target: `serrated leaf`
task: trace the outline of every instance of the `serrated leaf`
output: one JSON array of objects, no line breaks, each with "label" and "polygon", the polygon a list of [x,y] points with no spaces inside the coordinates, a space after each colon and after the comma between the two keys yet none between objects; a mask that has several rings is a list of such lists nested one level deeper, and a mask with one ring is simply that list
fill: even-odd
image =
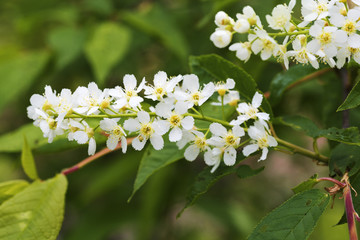
[{"label": "serrated leaf", "polygon": [[360,87],[359,80],[352,89],[344,101],[339,107],[337,110],[338,111],[343,111],[345,110],[354,108],[360,105]]},{"label": "serrated leaf", "polygon": [[[240,67],[225,59],[215,54],[209,54],[211,55],[191,56],[189,59],[190,68],[192,73],[197,74],[201,82],[220,81],[224,81],[228,78],[232,78],[236,83],[235,88],[239,91],[241,99],[246,99],[247,101],[251,101],[256,91],[257,86],[255,80],[245,71]],[[272,111],[269,103],[265,97],[261,105],[268,114],[272,115]]]},{"label": "serrated leaf", "polygon": [[100,86],[105,83],[105,79],[109,72],[115,65],[118,62],[124,57],[130,43],[130,38],[131,36],[129,31],[126,27],[113,23],[109,22],[107,23],[103,23],[96,28],[92,37],[87,43],[85,48],[85,52],[88,59],[91,64],[97,80]]},{"label": "serrated leaf", "polygon": [[336,174],[334,170],[336,169],[341,171],[343,174],[347,171],[349,171],[348,175],[351,176],[358,172],[360,169],[360,160],[358,156],[360,156],[360,148],[359,146],[355,146],[344,144],[342,144],[342,143],[338,145],[332,150],[330,158],[329,167],[330,174]]},{"label": "serrated leaf", "polygon": [[238,177],[242,179],[254,176],[258,174],[263,171],[265,167],[264,166],[257,169],[252,169],[250,166],[246,165],[240,165],[237,170],[236,173]]},{"label": "serrated leaf", "polygon": [[13,181],[9,181],[1,183],[0,184],[0,205],[4,203],[4,202],[12,197],[27,187],[30,184],[26,181],[22,180],[11,180]]},{"label": "serrated leaf", "polygon": [[61,174],[53,178],[46,181],[36,181],[10,199],[3,203],[0,207],[0,239],[15,240],[23,239],[30,240],[55,240],[57,237],[61,227],[64,213],[64,199],[67,186],[67,181],[65,176]]},{"label": "serrated leaf", "polygon": [[14,58],[0,63],[0,77],[1,75],[0,84],[1,84],[0,93],[1,98],[0,105],[0,113],[6,105],[11,101],[15,100],[18,96],[29,88],[36,79],[36,78],[42,71],[45,67],[49,59],[49,54],[46,52],[31,52],[33,53],[21,54]]},{"label": "serrated leaf", "polygon": [[24,134],[24,139],[21,157],[21,161],[23,169],[26,174],[30,179],[35,180],[39,178],[37,172],[34,158],[30,147]]},{"label": "serrated leaf", "polygon": [[71,27],[59,27],[49,33],[48,38],[48,42],[51,48],[55,51],[57,59],[56,60],[56,68],[61,69],[65,67],[77,58],[82,52],[83,48],[86,38],[86,34],[84,30]]},{"label": "serrated leaf", "polygon": [[308,190],[312,189],[318,182],[317,180],[318,176],[316,173],[314,176],[313,176],[309,179],[303,182],[296,186],[297,187],[292,188],[292,190],[295,194]]},{"label": "serrated leaf", "polygon": [[121,12],[122,19],[123,19],[129,24],[148,34],[161,40],[164,45],[178,57],[185,62],[188,55],[188,46],[183,34],[180,31],[178,27],[173,20],[173,16],[169,13],[168,9],[164,9],[164,8],[157,4],[150,4],[136,12],[125,11]]},{"label": "serrated leaf", "polygon": [[327,71],[329,69],[323,69],[317,70],[312,67],[313,66],[308,65],[302,66],[304,65],[297,65],[292,67],[288,70],[277,74],[272,81],[270,87],[270,96],[269,101],[273,104],[278,104],[283,94],[288,87],[300,80],[312,75],[313,74],[317,72]]},{"label": "serrated leaf", "polygon": [[191,187],[188,194],[187,193],[187,198],[186,203],[182,210],[178,213],[177,217],[180,217],[184,210],[194,204],[199,197],[208,191],[209,188],[220,179],[228,175],[235,173],[237,169],[235,167],[221,166],[213,173],[211,173],[211,168],[213,167],[207,167],[199,173],[195,180],[194,184]]},{"label": "serrated leaf", "polygon": [[134,185],[133,191],[128,201],[130,201],[134,195],[147,180],[149,177],[162,168],[179,160],[184,158],[184,149],[179,150],[176,144],[165,139],[165,144],[163,149],[159,150],[155,150],[150,144],[143,155],[141,161],[137,174]]},{"label": "serrated leaf", "polygon": [[317,223],[320,217],[325,210],[329,203],[330,196],[317,189],[312,189],[295,195],[270,213],[259,223],[248,239],[251,240],[272,240],[276,239],[289,240],[307,239],[310,235]]}]

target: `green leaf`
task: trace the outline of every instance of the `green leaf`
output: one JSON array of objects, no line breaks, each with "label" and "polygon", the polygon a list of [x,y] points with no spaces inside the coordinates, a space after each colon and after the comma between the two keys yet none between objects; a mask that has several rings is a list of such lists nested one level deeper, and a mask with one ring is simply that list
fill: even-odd
[{"label": "green leaf", "polygon": [[179,150],[176,144],[165,140],[165,144],[163,149],[159,150],[155,150],[152,146],[148,146],[143,156],[142,157],[135,181],[133,191],[128,201],[130,201],[134,195],[147,180],[149,177],[162,168],[179,160],[184,157],[184,150]]},{"label": "green leaf", "polygon": [[103,23],[96,28],[94,33],[91,39],[87,43],[85,48],[85,52],[87,57],[91,64],[95,74],[97,81],[100,85],[104,85],[106,77],[111,69],[115,66],[116,63],[123,59],[128,48],[130,43],[131,36],[129,31],[126,27],[113,23],[109,22],[107,23]]},{"label": "green leaf", "polygon": [[[242,68],[223,58],[215,54],[209,54],[211,55],[191,56],[189,59],[190,68],[192,73],[197,74],[201,82],[220,81],[224,81],[228,78],[232,78],[236,83],[235,88],[239,91],[241,99],[246,99],[247,101],[251,101],[256,91],[257,86],[255,80],[246,72]],[[263,98],[262,106],[266,112],[272,115],[272,111],[267,99]]]},{"label": "green leaf", "polygon": [[9,102],[14,100],[21,95],[24,91],[28,90],[37,77],[44,69],[49,59],[49,54],[46,52],[31,52],[33,53],[21,54],[14,58],[0,63],[0,77],[1,75],[0,84],[1,84],[0,93],[1,98],[0,105],[0,112],[6,107]]},{"label": "green leaf", "polygon": [[344,129],[339,129],[334,127],[327,129],[321,129],[316,126],[312,121],[304,117],[300,116],[286,116],[282,117],[279,117],[274,120],[274,123],[279,123],[290,127],[294,129],[299,131],[299,130],[303,131],[308,135],[314,138],[324,137],[330,140],[348,144],[355,145],[360,145],[360,138],[359,129],[356,127],[351,127]]},{"label": "green leaf", "polygon": [[272,104],[276,104],[280,101],[282,96],[286,89],[300,80],[309,77],[317,72],[327,71],[329,69],[323,69],[317,70],[312,67],[313,66],[308,65],[302,66],[304,65],[297,65],[292,67],[288,70],[277,74],[272,81],[270,86],[270,90],[271,94],[269,100]]},{"label": "green leaf", "polygon": [[48,36],[48,42],[51,48],[55,51],[57,58],[56,64],[56,68],[61,69],[65,67],[76,59],[82,52],[83,48],[86,38],[86,34],[84,30],[71,27],[60,27],[52,31]]},{"label": "green leaf", "polygon": [[221,165],[214,173],[211,173],[211,171],[212,167],[207,167],[199,173],[190,189],[188,194],[187,195],[187,200],[185,205],[181,211],[177,214],[177,218],[181,216],[185,209],[193,205],[201,195],[205,194],[210,188],[213,184],[214,184],[220,179],[228,175],[235,173],[237,169],[234,167],[230,167]]},{"label": "green leaf", "polygon": [[264,166],[257,169],[252,169],[250,166],[246,165],[240,165],[237,170],[236,173],[238,177],[242,179],[254,176],[258,174],[263,171],[265,167]]},{"label": "green leaf", "polygon": [[347,171],[349,171],[349,176],[351,176],[358,172],[360,169],[360,162],[359,158],[360,154],[360,147],[351,145],[344,144],[340,143],[342,144],[339,144],[332,150],[330,158],[329,167],[330,175],[332,174],[336,174],[335,170],[339,171],[343,174]]},{"label": "green leaf", "polygon": [[160,5],[154,4],[145,7],[136,12],[132,12],[126,11],[121,12],[121,17],[129,24],[135,27],[151,36],[155,37],[161,40],[164,45],[178,57],[185,62],[189,52],[188,47],[186,40],[173,20],[173,17],[169,10],[162,8]]},{"label": "green leaf", "polygon": [[301,183],[297,186],[293,188],[292,189],[295,194],[308,190],[312,189],[318,182],[317,180],[318,176],[316,173],[314,176],[313,176],[309,179]]},{"label": "green leaf", "polygon": [[328,205],[330,199],[329,195],[317,189],[312,189],[295,195],[279,207],[274,210],[263,219],[262,220],[248,238],[250,240],[272,240],[276,239],[289,240],[307,239],[310,235],[320,217]]},{"label": "green leaf", "polygon": [[37,180],[29,186],[5,202],[0,207],[0,239],[15,240],[23,239],[30,240],[55,240],[57,237],[61,227],[64,213],[64,201],[67,185],[67,181],[64,175],[60,174],[53,178],[42,182]]},{"label": "green leaf", "polygon": [[26,181],[22,180],[11,180],[13,181],[9,181],[1,183],[0,184],[0,206],[6,201],[11,198],[18,193],[25,189],[30,184]]},{"label": "green leaf", "polygon": [[39,178],[37,172],[34,158],[26,138],[24,134],[24,140],[22,152],[21,157],[21,161],[23,169],[26,174],[30,179],[35,180]]},{"label": "green leaf", "polygon": [[354,108],[360,105],[360,87],[359,80],[352,89],[348,95],[345,100],[339,107],[337,110],[338,111],[343,111],[345,110]]}]

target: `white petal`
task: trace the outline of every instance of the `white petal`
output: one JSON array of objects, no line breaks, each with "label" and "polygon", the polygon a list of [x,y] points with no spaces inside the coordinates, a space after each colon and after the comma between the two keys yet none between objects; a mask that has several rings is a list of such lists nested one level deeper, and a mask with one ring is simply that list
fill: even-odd
[{"label": "white petal", "polygon": [[124,125],[123,124],[124,129],[130,131],[130,132],[134,132],[139,130],[141,126],[138,120],[133,118],[132,118],[125,120]]},{"label": "white petal", "polygon": [[125,137],[123,135],[121,138],[121,144],[122,152],[125,153],[126,153],[127,149],[127,141]]},{"label": "white petal", "polygon": [[144,138],[142,142],[141,140],[140,142],[139,137],[137,137],[132,141],[132,145],[135,150],[139,151],[143,149],[145,145],[147,140],[145,139]]},{"label": "white petal", "polygon": [[150,141],[155,150],[159,150],[163,148],[164,146],[164,141],[162,137],[163,136],[161,136],[157,134],[152,134],[151,138],[150,136]]},{"label": "white petal", "polygon": [[140,123],[144,124],[149,123],[150,119],[150,117],[149,113],[148,113],[144,111],[139,111],[137,115]]},{"label": "white petal", "polygon": [[154,121],[152,125],[154,129],[156,134],[163,135],[169,131],[171,125],[170,125],[169,121],[165,120],[157,120],[159,121]]},{"label": "white petal", "polygon": [[116,137],[112,135],[110,135],[106,142],[107,147],[111,150],[114,150],[116,147],[118,143],[119,139]]},{"label": "white petal", "polygon": [[239,126],[235,126],[232,128],[232,132],[233,132],[235,136],[240,137],[245,135],[245,132],[243,128]]},{"label": "white petal", "polygon": [[140,103],[143,102],[143,98],[138,96],[133,96],[135,97],[131,97],[129,101],[129,105],[133,108],[137,108],[135,107],[139,106]]},{"label": "white petal", "polygon": [[194,145],[190,145],[185,151],[184,156],[186,160],[190,161],[194,161],[197,157],[199,155],[200,149],[198,148]]},{"label": "white petal", "polygon": [[166,72],[160,71],[156,74],[155,73],[154,80],[154,85],[157,86],[161,86],[165,85],[167,79],[167,75]]},{"label": "white petal", "polygon": [[117,123],[112,119],[105,118],[105,119],[100,121],[100,128],[106,131],[112,131],[117,125]]},{"label": "white petal", "polygon": [[123,78],[123,80],[124,86],[126,90],[131,90],[135,89],[137,82],[137,81],[134,75],[132,75],[126,74]]},{"label": "white petal", "polygon": [[79,131],[75,132],[73,136],[76,141],[80,144],[84,144],[88,142],[89,138],[88,139],[88,134],[86,132],[82,131]]},{"label": "white petal", "polygon": [[182,132],[180,128],[176,127],[172,129],[169,134],[169,140],[172,142],[176,142],[180,140],[182,136]]},{"label": "white petal", "polygon": [[229,148],[225,150],[224,155],[224,161],[225,165],[229,166],[233,166],[235,164],[236,160],[236,150],[233,148]]},{"label": "white petal", "polygon": [[268,136],[268,143],[270,147],[274,147],[278,145],[278,144],[275,138],[271,136]]},{"label": "white petal", "polygon": [[183,80],[183,87],[186,89],[190,90],[192,92],[198,91],[199,87],[199,81],[198,77],[194,74],[187,74],[189,75],[184,75]]},{"label": "white petal", "polygon": [[262,150],[262,154],[260,160],[259,158],[259,162],[261,160],[265,160],[267,156],[268,152],[268,148],[263,148]]},{"label": "white petal", "polygon": [[212,123],[210,126],[210,131],[215,135],[220,136],[224,136],[228,133],[227,132],[226,128],[222,125],[218,123]]},{"label": "white petal", "polygon": [[88,150],[88,154],[90,155],[94,155],[96,150],[96,143],[94,138],[90,138],[89,143]]},{"label": "white petal", "polygon": [[254,96],[253,95],[252,103],[253,107],[257,108],[260,107],[261,103],[262,103],[263,95],[257,92],[256,92]]},{"label": "white petal", "polygon": [[348,42],[349,46],[353,48],[360,48],[360,35],[356,34],[353,34],[353,35],[349,37]]},{"label": "white petal", "polygon": [[257,144],[252,144],[248,145],[244,147],[242,153],[243,151],[244,156],[246,156],[246,157],[253,153],[257,151],[259,147]]},{"label": "white petal", "polygon": [[42,108],[43,105],[46,100],[43,96],[38,94],[35,94],[31,96],[30,101],[31,105],[39,108]]},{"label": "white petal", "polygon": [[181,122],[182,127],[186,130],[189,130],[193,128],[194,126],[194,118],[190,116],[186,116],[188,117],[183,118]]}]

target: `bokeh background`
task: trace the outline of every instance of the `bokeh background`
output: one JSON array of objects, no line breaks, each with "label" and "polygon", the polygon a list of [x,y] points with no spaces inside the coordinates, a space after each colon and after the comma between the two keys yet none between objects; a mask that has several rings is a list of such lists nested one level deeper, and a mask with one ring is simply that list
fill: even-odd
[{"label": "bokeh background", "polygon": [[[0,181],[25,177],[21,169],[19,147],[23,141],[21,136],[9,143],[9,138],[19,127],[31,123],[26,114],[30,96],[35,93],[42,93],[45,85],[51,85],[57,92],[64,88],[74,89],[81,85],[85,86],[95,80],[102,87],[113,87],[122,83],[122,77],[128,73],[135,74],[138,79],[145,77],[149,80],[161,69],[170,75],[189,74],[188,56],[216,53],[241,66],[254,77],[263,93],[268,91],[271,80],[284,69],[275,61],[264,62],[254,55],[247,64],[243,64],[228,49],[216,49],[208,38],[215,29],[213,20],[217,11],[223,10],[233,17],[246,5],[251,5],[265,22],[265,14],[270,14],[272,8],[285,1],[265,0],[164,0],[160,1],[138,0],[1,0],[0,8]],[[201,158],[193,163],[182,160],[163,169],[150,178],[143,188],[128,202],[142,153],[130,150],[126,155],[115,152],[99,159],[83,169],[68,176],[69,182],[64,223],[58,239],[68,240],[132,240],[162,239],[189,240],[244,239],[265,215],[292,195],[291,188],[317,173],[325,177],[328,171],[326,167],[317,165],[309,159],[299,156],[291,156],[278,152],[272,153],[266,161],[258,163],[254,157],[245,162],[256,168],[265,166],[265,170],[259,175],[248,179],[240,179],[235,176],[229,176],[216,183],[196,204],[185,211],[181,218],[176,219],[177,214],[185,204],[187,193],[196,176],[205,166]],[[335,114],[333,109],[341,103],[341,95],[338,91],[340,83],[333,79],[318,79],[304,84],[287,92],[281,103],[274,106],[275,116],[286,114],[305,114],[323,127],[327,125],[337,126],[341,116]],[[34,149],[34,153],[41,178],[46,179],[87,157],[86,146],[70,145],[64,141],[56,141]],[[334,226],[343,214],[343,204],[341,200],[335,200],[334,209],[326,211],[310,239],[338,240],[347,238],[346,225]],[[297,144],[311,148],[311,140],[290,129],[276,126],[278,134]],[[321,149],[326,154],[328,143],[320,138]],[[98,150],[105,147],[105,143],[98,143]],[[327,92],[332,92],[326,97],[321,97]],[[295,10],[299,13],[299,2]]]}]

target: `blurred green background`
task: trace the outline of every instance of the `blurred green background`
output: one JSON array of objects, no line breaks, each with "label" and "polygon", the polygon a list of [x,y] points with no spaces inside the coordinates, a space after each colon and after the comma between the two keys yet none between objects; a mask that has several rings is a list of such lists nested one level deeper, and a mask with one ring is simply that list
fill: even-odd
[{"label": "blurred green background", "polygon": [[[1,0],[0,5],[0,135],[0,181],[25,177],[20,165],[21,136],[14,139],[13,131],[26,124],[32,124],[25,114],[30,96],[35,93],[42,93],[46,84],[59,91],[63,88],[74,89],[95,80],[101,87],[112,87],[121,84],[123,75],[128,73],[135,74],[139,80],[145,76],[149,81],[160,69],[172,75],[189,73],[188,56],[216,53],[240,65],[255,78],[263,92],[267,91],[274,76],[283,69],[275,61],[264,62],[253,56],[245,65],[235,58],[234,53],[227,50],[215,48],[209,39],[210,34],[215,30],[214,17],[217,11],[223,10],[233,17],[246,5],[251,5],[264,21],[266,14],[270,14],[272,8],[283,1],[267,0],[181,0],[175,1],[99,0]],[[176,215],[185,204],[186,194],[195,177],[205,166],[201,158],[193,163],[180,161],[156,173],[134,197],[131,202],[127,204],[142,153],[129,150],[126,155],[116,152],[109,154],[68,177],[69,185],[66,202],[65,218],[59,239],[72,240],[164,239],[191,240],[244,239],[267,213],[293,195],[290,189],[316,173],[325,176],[328,171],[326,167],[318,166],[303,157],[274,153],[265,162],[257,163],[255,158],[245,161],[255,168],[265,165],[265,170],[258,176],[248,179],[239,179],[235,176],[229,176],[216,183],[206,195],[200,198],[196,205],[186,210],[180,219],[176,219]],[[284,96],[283,103],[274,106],[275,115],[297,113],[302,113],[319,123],[338,124],[339,115],[334,115],[333,107],[323,108],[323,102],[332,102],[336,108],[341,101],[341,93],[319,99],[319,95],[327,91],[337,89],[338,85],[322,81],[310,82],[290,91]],[[87,157],[86,146],[70,145],[61,139],[51,144],[39,143],[34,152],[41,178],[45,179]],[[326,212],[311,238],[332,240],[347,239],[346,225],[334,226],[343,214],[342,200],[337,200],[334,209]],[[312,144],[307,138],[288,129],[278,129],[280,135],[286,136],[289,140],[305,146]],[[328,147],[325,140],[321,145],[325,151]],[[30,138],[35,133],[29,130],[26,137]],[[99,143],[98,150],[106,146]]]}]

